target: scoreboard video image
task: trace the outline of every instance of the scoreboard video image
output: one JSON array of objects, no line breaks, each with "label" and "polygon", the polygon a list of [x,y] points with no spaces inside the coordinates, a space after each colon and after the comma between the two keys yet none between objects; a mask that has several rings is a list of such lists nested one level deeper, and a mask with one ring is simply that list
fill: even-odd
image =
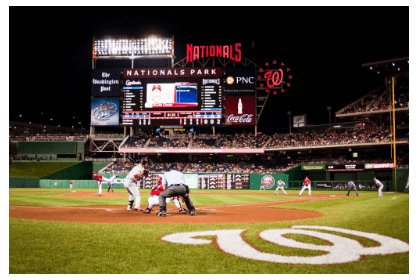
[{"label": "scoreboard video image", "polygon": [[198,107],[197,91],[198,91],[196,83],[182,82],[176,83],[161,83],[155,84],[151,83],[147,84],[145,108],[149,109],[162,108],[194,108]]},{"label": "scoreboard video image", "polygon": [[196,126],[207,125],[220,125],[223,123],[224,103],[222,72],[220,68],[204,69],[200,72],[195,68],[186,68],[176,75],[167,69],[153,69],[143,73],[139,70],[131,73],[139,73],[138,75],[132,74],[125,70],[122,91],[123,95],[121,120],[122,118],[122,125],[137,125],[144,126],[151,125],[155,126],[164,125],[192,125]]}]

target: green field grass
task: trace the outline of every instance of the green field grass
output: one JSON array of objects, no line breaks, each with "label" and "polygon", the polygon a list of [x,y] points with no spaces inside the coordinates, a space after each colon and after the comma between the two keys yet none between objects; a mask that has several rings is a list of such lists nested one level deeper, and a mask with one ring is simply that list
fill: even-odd
[{"label": "green field grass", "polygon": [[13,162],[9,167],[9,177],[18,178],[41,178],[55,172],[62,170],[78,163],[79,162]]},{"label": "green field grass", "polygon": [[[409,273],[409,254],[363,256],[361,260],[352,263],[328,265],[299,265],[281,264],[244,259],[224,253],[210,245],[181,245],[164,242],[159,239],[166,235],[178,232],[230,229],[245,229],[244,239],[260,251],[284,255],[314,256],[322,252],[278,246],[263,240],[256,235],[260,232],[267,229],[289,228],[295,225],[324,225],[377,233],[409,242],[409,195],[400,193],[386,193],[382,199],[378,198],[376,192],[365,192],[359,197],[348,197],[301,203],[291,203],[299,198],[295,196],[280,196],[279,200],[290,200],[290,204],[280,204],[273,207],[320,211],[324,216],[313,219],[264,223],[228,224],[111,224],[50,222],[10,218],[9,268],[11,273],[171,273],[250,273],[254,274],[309,273]],[[79,198],[67,197],[68,190],[58,189],[10,189],[10,205],[66,206],[87,205],[126,205],[125,190],[117,190],[120,196],[101,199],[94,197]],[[279,198],[272,196],[261,196],[259,191],[206,191],[192,190],[192,197],[196,206],[207,205],[219,205],[273,201]],[[299,241],[326,245],[327,241],[291,233],[288,237]],[[375,246],[374,242],[365,238],[355,238],[364,246]],[[149,191],[142,191],[142,206],[145,202]],[[95,190],[84,189],[76,191],[95,192]],[[165,261],[162,266],[162,260],[175,260]],[[323,192],[329,194],[333,192]]]}]

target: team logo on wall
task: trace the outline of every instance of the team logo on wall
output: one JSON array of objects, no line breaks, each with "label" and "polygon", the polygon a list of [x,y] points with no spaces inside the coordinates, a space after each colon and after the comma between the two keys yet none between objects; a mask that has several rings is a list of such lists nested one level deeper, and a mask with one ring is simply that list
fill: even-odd
[{"label": "team logo on wall", "polygon": [[[311,226],[301,225],[290,228],[265,230],[259,233],[259,237],[273,244],[284,247],[321,251],[324,254],[312,256],[293,256],[262,252],[246,242],[243,238],[244,229],[220,230],[193,232],[184,232],[167,235],[162,238],[163,241],[179,244],[203,245],[214,243],[217,248],[226,253],[234,256],[252,260],[275,263],[292,264],[321,265],[347,263],[362,260],[362,256],[377,255],[385,255],[409,252],[409,244],[397,239],[378,234],[340,228],[324,226]],[[311,243],[301,242],[288,237],[289,234],[295,234],[318,238],[329,242],[332,245],[316,245]],[[377,245],[366,247],[350,236],[366,238],[375,241]],[[217,237],[210,240],[201,238],[208,236],[213,236]],[[347,237],[335,234],[340,233],[351,235]],[[321,232],[317,230],[328,231],[326,232]]]},{"label": "team logo on wall", "polygon": [[92,100],[91,115],[91,125],[118,125],[119,121],[119,102],[118,98],[96,98]]},{"label": "team logo on wall", "polygon": [[261,185],[264,186],[265,189],[271,189],[275,184],[275,180],[273,176],[270,175],[266,175],[262,177],[261,181]]},{"label": "team logo on wall", "polygon": [[93,118],[99,121],[109,120],[117,111],[115,104],[111,103],[103,103],[98,106],[99,107],[94,108],[93,114]]}]

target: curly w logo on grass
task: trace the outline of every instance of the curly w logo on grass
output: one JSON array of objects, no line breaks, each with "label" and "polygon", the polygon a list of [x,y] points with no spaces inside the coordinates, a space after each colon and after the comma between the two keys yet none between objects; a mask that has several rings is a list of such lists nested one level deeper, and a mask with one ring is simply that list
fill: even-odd
[{"label": "curly w logo on grass", "polygon": [[[289,229],[275,229],[262,231],[259,236],[265,240],[278,245],[302,249],[323,251],[328,253],[318,256],[286,256],[261,252],[254,248],[243,240],[241,234],[245,231],[241,229],[233,230],[220,230],[177,233],[165,236],[161,239],[168,242],[181,244],[200,245],[211,244],[211,240],[196,238],[206,236],[215,236],[218,247],[223,251],[229,254],[248,259],[278,263],[295,264],[331,264],[346,263],[356,261],[360,259],[362,255],[383,255],[399,253],[404,253],[409,251],[409,245],[403,241],[377,234],[339,228],[323,226],[294,226]],[[297,234],[310,236],[329,241],[333,245],[317,245],[300,242],[283,236],[288,234]],[[379,246],[369,247],[364,247],[356,240],[330,233],[320,232],[314,230],[322,230],[352,235],[369,239],[381,244]]]}]

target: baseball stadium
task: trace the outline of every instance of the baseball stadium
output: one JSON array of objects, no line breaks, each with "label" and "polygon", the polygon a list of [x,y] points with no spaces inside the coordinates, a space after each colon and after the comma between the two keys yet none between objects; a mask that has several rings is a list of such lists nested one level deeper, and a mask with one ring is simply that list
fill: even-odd
[{"label": "baseball stadium", "polygon": [[[243,33],[229,34],[230,38],[210,38],[210,33],[196,34],[196,38],[165,32],[136,36],[132,29],[120,30],[105,24],[103,32],[72,33],[69,38],[82,37],[87,47],[76,47],[70,43],[64,47],[57,41],[56,58],[63,69],[79,58],[75,53],[70,59],[58,59],[73,47],[86,58],[77,64],[86,81],[71,86],[71,113],[59,102],[40,98],[50,106],[41,112],[35,103],[19,108],[12,107],[9,122],[9,274],[409,274],[409,53],[407,47],[398,52],[387,51],[388,45],[374,45],[376,55],[363,54],[361,47],[351,65],[331,56],[337,68],[307,74],[304,60],[292,55],[304,53],[302,49],[281,52],[281,45],[264,48],[259,36],[253,40]],[[76,73],[71,77],[56,69],[48,74],[48,87],[58,89],[82,75]],[[347,94],[341,82],[324,82],[340,72],[339,67],[351,69],[346,81],[356,80],[355,92]],[[10,69],[10,76],[20,80],[22,68]],[[398,38],[397,47],[408,43],[408,36]],[[403,22],[394,28],[408,30],[408,25]],[[408,9],[393,11],[408,17]],[[17,88],[10,98],[22,98]],[[308,85],[314,80],[319,82],[314,90]],[[81,31],[81,25],[67,27]]]}]

